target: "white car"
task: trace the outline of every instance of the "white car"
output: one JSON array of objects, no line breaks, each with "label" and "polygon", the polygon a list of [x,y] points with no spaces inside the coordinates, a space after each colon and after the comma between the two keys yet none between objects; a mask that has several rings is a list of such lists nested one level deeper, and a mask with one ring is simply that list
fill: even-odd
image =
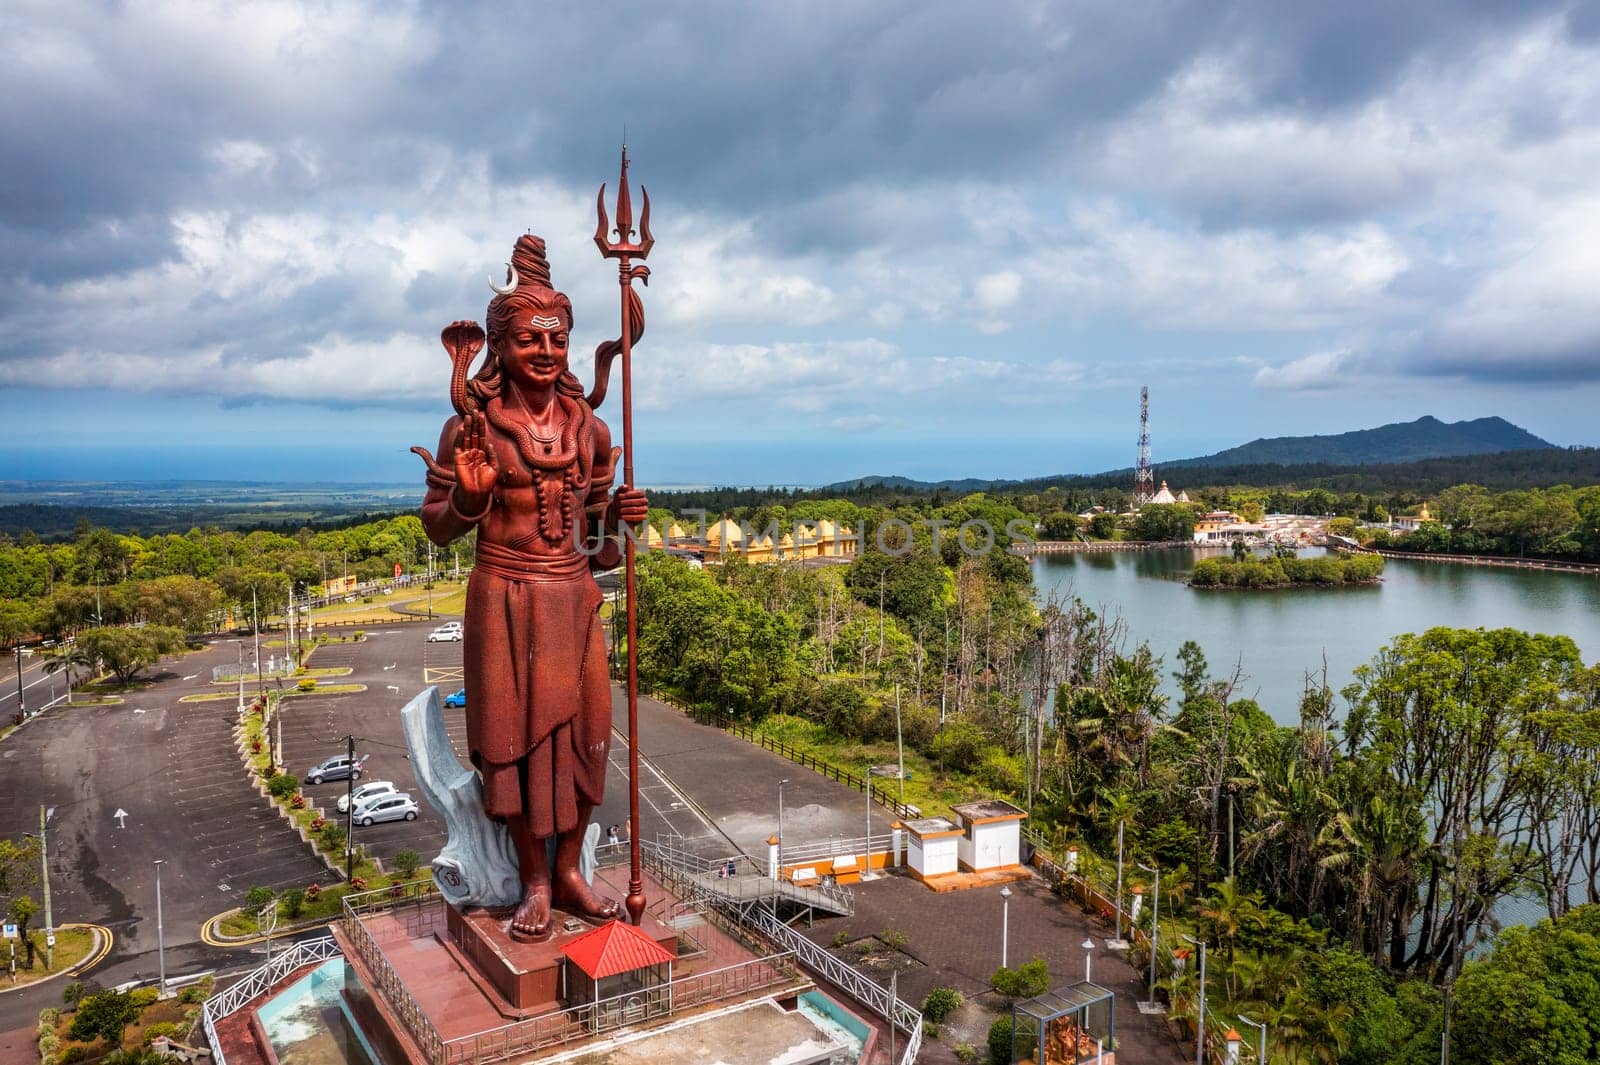
[{"label": "white car", "polygon": [[417,803],[405,792],[377,796],[358,807],[354,812],[352,819],[356,825],[366,827],[378,822],[401,820],[412,821],[417,818],[419,811]]},{"label": "white car", "polygon": [[397,790],[391,781],[371,781],[355,788],[350,794],[340,796],[337,801],[338,812],[342,814],[349,810],[352,802],[356,808],[360,808],[370,799],[382,794],[394,794]]},{"label": "white car", "polygon": [[427,642],[460,642],[463,638],[463,628],[459,622],[453,622],[442,625],[430,632],[427,638]]}]

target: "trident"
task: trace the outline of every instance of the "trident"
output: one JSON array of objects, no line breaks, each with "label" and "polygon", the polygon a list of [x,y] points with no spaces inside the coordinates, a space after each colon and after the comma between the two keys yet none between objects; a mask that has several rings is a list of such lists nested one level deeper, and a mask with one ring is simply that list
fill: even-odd
[{"label": "trident", "polygon": [[[622,147],[616,214],[615,241],[609,240],[604,183],[597,196],[597,228],[593,238],[603,257],[618,260],[621,291],[621,365],[623,428],[623,485],[634,486],[631,389],[631,351],[636,326],[642,329],[642,304],[631,286],[635,278],[648,285],[649,269],[643,265],[632,265],[631,259],[645,260],[654,242],[649,227],[650,209],[648,192],[641,186],[643,204],[636,241],[627,175],[628,161],[625,141]],[[625,535],[625,569],[629,775],[630,879],[625,904],[632,925],[639,926],[645,906],[641,866],[639,796],[637,615],[636,606],[636,545],[634,536]]]}]

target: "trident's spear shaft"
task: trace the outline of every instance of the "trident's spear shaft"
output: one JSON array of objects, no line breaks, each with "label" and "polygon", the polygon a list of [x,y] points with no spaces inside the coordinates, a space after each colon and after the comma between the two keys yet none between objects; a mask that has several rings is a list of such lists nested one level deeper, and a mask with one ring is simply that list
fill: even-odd
[{"label": "trident's spear shaft", "polygon": [[[649,196],[642,186],[643,205],[636,242],[627,177],[628,158],[623,144],[616,213],[615,241],[609,239],[604,199],[605,188],[602,184],[597,200],[598,225],[594,240],[603,257],[618,259],[621,294],[621,342],[623,485],[632,488],[634,483],[631,388],[631,350],[636,324],[633,320],[637,299],[630,286],[635,277],[648,284],[649,268],[632,265],[632,259],[645,260],[654,242],[649,229]],[[642,875],[639,803],[638,679],[636,586],[636,546],[634,536],[624,534],[626,618],[629,775],[630,879],[625,904],[631,923],[639,926],[645,906]]]}]

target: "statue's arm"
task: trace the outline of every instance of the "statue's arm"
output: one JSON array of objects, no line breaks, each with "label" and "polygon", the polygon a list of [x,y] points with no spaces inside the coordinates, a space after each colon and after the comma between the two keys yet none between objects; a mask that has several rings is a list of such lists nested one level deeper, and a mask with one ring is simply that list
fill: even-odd
[{"label": "statue's arm", "polygon": [[428,489],[422,506],[422,520],[425,531],[431,541],[440,546],[467,534],[477,523],[462,514],[454,504],[453,497],[457,484],[455,473],[455,444],[460,428],[460,417],[453,416],[444,423],[439,443],[437,461],[430,469],[427,478]]}]

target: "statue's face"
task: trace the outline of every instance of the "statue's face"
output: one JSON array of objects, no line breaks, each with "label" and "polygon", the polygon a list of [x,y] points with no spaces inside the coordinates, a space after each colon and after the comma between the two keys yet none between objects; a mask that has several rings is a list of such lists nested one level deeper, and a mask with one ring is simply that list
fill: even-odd
[{"label": "statue's face", "polygon": [[517,310],[502,339],[499,352],[505,372],[518,384],[542,388],[551,388],[568,368],[568,329],[561,308],[552,305],[547,307],[537,306]]}]

